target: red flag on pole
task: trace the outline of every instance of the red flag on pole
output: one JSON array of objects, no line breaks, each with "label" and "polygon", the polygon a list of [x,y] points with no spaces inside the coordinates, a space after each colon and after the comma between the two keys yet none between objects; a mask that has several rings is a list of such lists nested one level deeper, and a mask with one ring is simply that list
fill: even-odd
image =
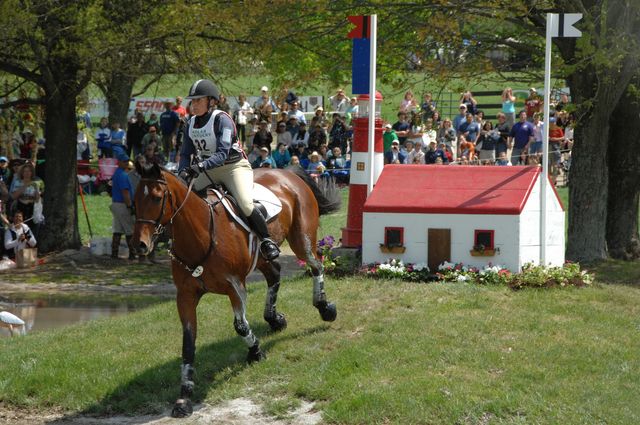
[{"label": "red flag on pole", "polygon": [[348,16],[348,20],[356,26],[348,33],[347,37],[353,39],[366,38],[366,39],[370,38],[370,30],[371,26],[370,22],[371,16]]}]

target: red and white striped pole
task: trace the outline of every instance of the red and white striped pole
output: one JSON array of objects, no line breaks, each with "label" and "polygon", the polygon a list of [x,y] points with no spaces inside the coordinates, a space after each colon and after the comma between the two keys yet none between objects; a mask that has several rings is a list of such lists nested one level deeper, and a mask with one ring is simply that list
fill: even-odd
[{"label": "red and white striped pole", "polygon": [[[374,111],[369,111],[370,105],[370,97],[366,94],[358,96],[358,102],[359,108],[358,117],[353,119],[354,132],[351,159],[349,198],[347,221],[347,226],[342,229],[342,247],[355,248],[362,246],[363,208],[369,193],[369,186],[374,185],[382,171],[384,161],[383,152],[383,134],[382,121],[379,114],[380,107],[383,99],[380,93],[376,91],[375,102],[376,106]],[[371,113],[374,122],[373,145],[370,149],[369,117]]]}]

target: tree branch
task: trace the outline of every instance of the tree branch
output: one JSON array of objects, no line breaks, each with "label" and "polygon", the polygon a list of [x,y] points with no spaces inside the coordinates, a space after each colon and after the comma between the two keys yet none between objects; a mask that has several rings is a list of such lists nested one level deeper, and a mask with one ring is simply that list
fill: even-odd
[{"label": "tree branch", "polygon": [[13,101],[2,103],[0,103],[0,108],[6,108],[14,106],[23,104],[34,105],[42,105],[46,103],[46,102],[45,98],[41,97],[42,98],[31,98],[21,99]]},{"label": "tree branch", "polygon": [[41,86],[43,82],[41,75],[35,72],[9,62],[3,61],[0,60],[0,71],[4,71],[8,73],[25,79],[33,82]]}]

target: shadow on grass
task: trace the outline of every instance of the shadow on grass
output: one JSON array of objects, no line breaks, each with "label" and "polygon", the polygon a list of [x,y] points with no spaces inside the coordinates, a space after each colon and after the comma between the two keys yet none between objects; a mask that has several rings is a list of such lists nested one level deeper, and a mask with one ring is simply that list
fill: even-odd
[{"label": "shadow on grass", "polygon": [[627,261],[610,259],[586,265],[582,265],[585,269],[595,274],[596,280],[597,282],[605,284],[623,284],[635,287],[640,289],[640,261]]},{"label": "shadow on grass", "polygon": [[[68,415],[47,423],[54,425],[72,423],[83,417],[105,417],[117,415],[148,415],[138,421],[134,418],[128,418],[127,423],[132,424],[149,422],[149,415],[168,415],[180,391],[180,375],[181,357],[147,369],[91,406],[80,412]],[[247,349],[238,336],[206,345],[197,347],[196,356],[195,390],[192,399],[194,405],[203,402],[211,391],[215,390],[232,378],[239,375],[250,366],[246,361]],[[265,336],[271,335],[261,346],[269,362],[269,352],[276,344],[289,340],[293,340],[328,330],[329,326],[324,324],[294,332],[285,331],[274,334],[266,323],[259,323],[252,326],[252,330],[262,340]]]}]

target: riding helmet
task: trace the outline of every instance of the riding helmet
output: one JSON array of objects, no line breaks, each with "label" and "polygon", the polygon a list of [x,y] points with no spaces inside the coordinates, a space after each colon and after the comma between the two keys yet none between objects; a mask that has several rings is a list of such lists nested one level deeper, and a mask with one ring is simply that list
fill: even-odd
[{"label": "riding helmet", "polygon": [[211,97],[215,99],[215,100],[219,100],[220,92],[216,85],[211,81],[206,79],[202,79],[195,82],[191,87],[188,95],[185,99],[194,99],[204,97]]}]

